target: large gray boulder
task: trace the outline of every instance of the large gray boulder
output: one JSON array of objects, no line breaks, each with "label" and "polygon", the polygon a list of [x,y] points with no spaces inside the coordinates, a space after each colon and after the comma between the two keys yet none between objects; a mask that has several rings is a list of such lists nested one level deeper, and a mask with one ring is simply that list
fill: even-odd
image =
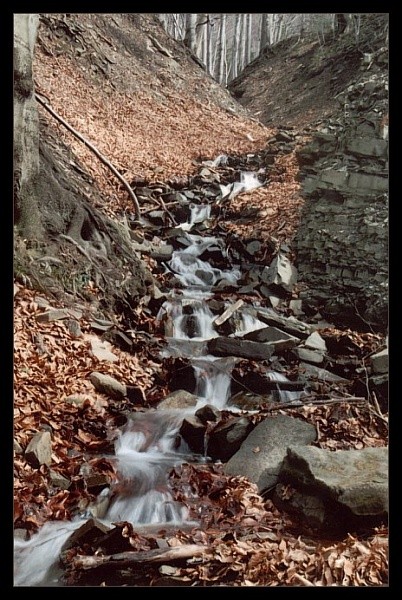
[{"label": "large gray boulder", "polygon": [[234,476],[244,476],[256,484],[260,493],[274,488],[278,481],[279,472],[288,447],[295,444],[300,445],[309,444],[316,440],[316,431],[313,425],[299,419],[284,415],[279,415],[268,417],[257,425],[244,441],[239,449],[230,459],[225,466],[225,473]]},{"label": "large gray boulder", "polygon": [[[361,527],[373,526],[386,519],[388,512],[388,447],[331,451],[311,446],[290,446],[281,467],[278,484],[274,497],[279,506],[293,512],[299,513],[312,526],[320,528],[348,530],[352,527]],[[291,484],[294,489],[292,494],[283,495],[283,485]]]}]

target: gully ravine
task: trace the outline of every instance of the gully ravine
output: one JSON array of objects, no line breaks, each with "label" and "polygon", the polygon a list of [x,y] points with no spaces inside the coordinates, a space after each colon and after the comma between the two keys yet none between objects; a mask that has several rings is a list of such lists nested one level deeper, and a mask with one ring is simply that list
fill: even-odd
[{"label": "gully ravine", "polygon": [[[182,224],[184,248],[174,251],[166,266],[175,276],[182,286],[171,292],[170,298],[161,306],[157,319],[164,326],[167,344],[162,356],[182,357],[189,360],[194,370],[196,404],[188,408],[168,409],[159,408],[133,413],[123,428],[119,431],[115,441],[115,454],[106,458],[114,460],[119,480],[115,492],[106,488],[100,493],[99,502],[105,502],[107,507],[100,521],[109,526],[113,523],[127,521],[136,527],[175,526],[196,526],[197,522],[189,518],[187,507],[175,500],[169,488],[168,474],[174,466],[188,462],[208,462],[209,456],[193,453],[179,432],[183,419],[206,405],[239,413],[238,407],[227,405],[230,400],[231,371],[238,359],[232,356],[220,357],[208,354],[207,341],[220,336],[214,325],[216,317],[207,304],[213,294],[211,290],[221,282],[229,286],[235,286],[242,274],[237,266],[221,269],[200,258],[204,253],[219,252],[227,260],[225,245],[220,239],[210,235],[197,235],[190,233],[194,225],[206,221],[210,215],[210,205],[191,203],[189,220]],[[58,562],[60,553],[74,531],[94,515],[87,511],[70,522],[48,522],[29,540],[15,539],[15,586],[64,586]],[[236,330],[233,337],[266,328],[266,324],[242,307],[236,314]],[[239,182],[220,187],[223,195],[236,194],[262,186],[254,172],[241,172]],[[300,392],[278,391],[278,397],[286,402],[299,400]],[[268,374],[271,381],[288,381],[284,375],[273,371]],[[225,158],[218,157],[216,165]]]}]

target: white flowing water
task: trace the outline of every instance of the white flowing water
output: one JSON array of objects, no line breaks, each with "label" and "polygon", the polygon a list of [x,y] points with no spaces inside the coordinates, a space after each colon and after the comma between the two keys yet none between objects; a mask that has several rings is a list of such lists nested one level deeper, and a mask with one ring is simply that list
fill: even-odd
[{"label": "white flowing water", "polygon": [[[157,319],[169,318],[172,326],[172,336],[166,336],[179,356],[187,343],[187,349],[180,355],[190,357],[196,380],[195,393],[199,401],[193,410],[158,410],[135,413],[120,432],[115,443],[115,461],[118,478],[118,484],[110,490],[110,502],[105,516],[101,521],[108,525],[118,521],[127,521],[135,525],[167,524],[176,525],[191,524],[186,506],[174,500],[168,484],[168,474],[171,468],[186,461],[190,457],[187,446],[177,435],[184,416],[208,403],[220,409],[224,408],[230,396],[231,372],[236,361],[233,357],[219,358],[205,354],[203,342],[218,335],[213,324],[214,316],[207,303],[211,288],[222,280],[235,285],[241,274],[237,269],[221,270],[198,258],[206,249],[222,249],[217,239],[183,233],[189,245],[182,250],[174,252],[169,265],[183,285],[180,297],[173,293],[172,299],[165,302]],[[14,586],[59,586],[58,558],[64,545],[73,532],[83,524],[92,514],[88,513],[76,517],[72,522],[48,522],[28,541],[15,538]],[[242,333],[266,326],[247,313],[242,313],[236,333]],[[191,207],[190,226],[209,217],[209,207]],[[243,190],[261,186],[255,174],[244,173],[241,180]],[[190,354],[195,347],[197,343],[197,353]]]}]

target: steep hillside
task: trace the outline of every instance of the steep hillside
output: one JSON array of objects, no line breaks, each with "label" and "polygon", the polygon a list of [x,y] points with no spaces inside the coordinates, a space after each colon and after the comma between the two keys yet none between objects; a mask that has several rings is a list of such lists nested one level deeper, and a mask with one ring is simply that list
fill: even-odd
[{"label": "steep hillside", "polygon": [[[131,181],[136,178],[146,178],[151,181],[176,176],[185,176],[195,171],[194,160],[200,157],[213,158],[223,152],[245,152],[262,147],[270,134],[269,130],[247,118],[247,113],[195,61],[187,48],[168,37],[154,14],[52,14],[42,15],[34,68],[37,91],[45,96],[54,110],[91,142]],[[64,129],[60,129],[60,136],[74,151],[101,191],[108,194],[112,203],[125,206],[121,196],[116,194],[116,183],[94,155]],[[55,121],[50,118],[50,129],[55,128]],[[41,133],[45,136],[47,127],[43,124]],[[49,121],[47,113],[40,109],[45,119]]]},{"label": "steep hillside", "polygon": [[362,14],[358,44],[353,29],[335,37],[328,32],[324,44],[315,34],[302,39],[290,38],[272,47],[267,47],[259,57],[247,66],[240,76],[230,83],[229,88],[234,98],[264,124],[272,126],[291,126],[301,129],[323,120],[340,108],[336,98],[355,78],[364,53],[372,53],[384,44],[388,21],[388,14]]}]

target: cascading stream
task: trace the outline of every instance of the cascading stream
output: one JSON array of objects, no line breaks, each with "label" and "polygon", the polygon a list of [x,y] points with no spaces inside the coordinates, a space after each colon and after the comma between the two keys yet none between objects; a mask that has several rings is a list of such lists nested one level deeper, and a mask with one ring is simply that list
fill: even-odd
[{"label": "cascading stream", "polygon": [[[173,253],[169,266],[183,286],[180,297],[174,291],[171,298],[165,302],[157,318],[170,324],[170,330],[166,336],[176,354],[189,358],[193,367],[196,383],[194,392],[198,399],[197,405],[191,410],[153,410],[135,413],[120,432],[115,443],[115,459],[119,482],[112,491],[107,512],[101,521],[108,525],[117,521],[128,521],[135,525],[158,524],[182,525],[189,521],[186,507],[173,499],[168,484],[168,473],[172,467],[189,459],[196,460],[189,452],[186,444],[177,435],[184,416],[189,413],[193,413],[201,406],[209,403],[221,410],[226,404],[230,394],[231,372],[236,360],[231,357],[222,359],[206,354],[203,342],[218,335],[213,325],[214,316],[206,303],[213,286],[224,280],[229,284],[236,284],[241,274],[238,269],[221,270],[213,267],[199,257],[208,249],[219,249],[225,258],[224,246],[214,237],[189,234],[186,230],[209,217],[210,207],[192,205],[188,228],[183,227],[183,235],[188,246]],[[57,560],[63,546],[73,531],[82,525],[91,515],[86,513],[69,522],[48,522],[29,541],[15,540],[15,586],[58,585]],[[244,173],[239,184],[222,191],[233,193],[261,186],[255,174]],[[242,314],[238,331],[250,331],[266,326],[250,315]]]}]

